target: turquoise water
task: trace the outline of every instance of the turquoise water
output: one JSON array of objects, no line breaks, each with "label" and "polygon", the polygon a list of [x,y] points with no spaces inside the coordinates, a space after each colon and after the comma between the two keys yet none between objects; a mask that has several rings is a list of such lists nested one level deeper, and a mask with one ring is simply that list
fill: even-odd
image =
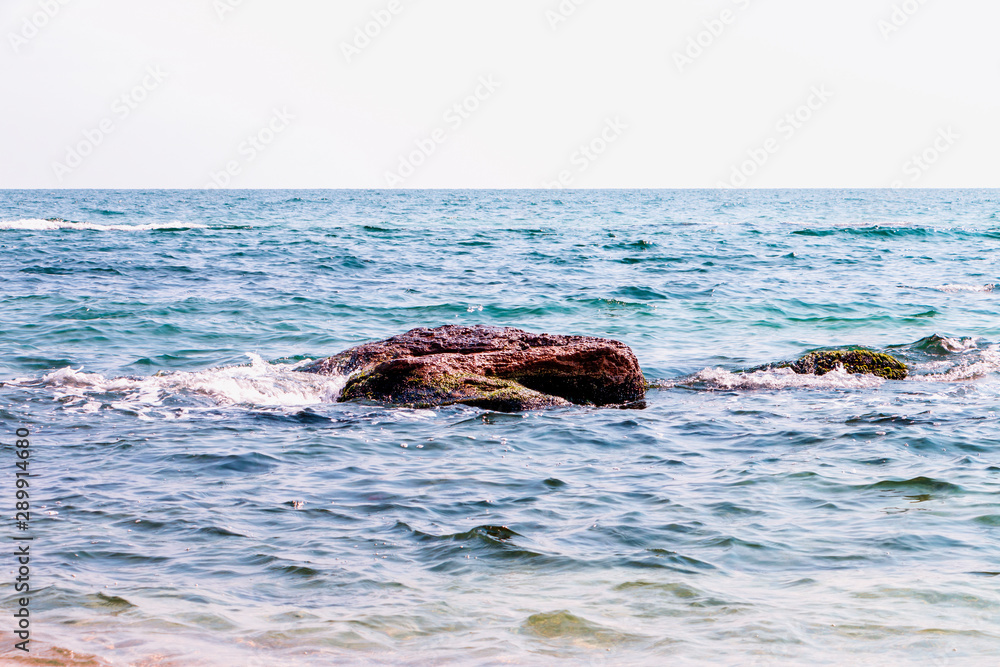
[{"label": "turquoise water", "polygon": [[[13,504],[14,431],[22,425],[33,431],[33,655],[68,664],[260,665],[381,664],[993,664],[1000,651],[1000,294],[1000,191],[864,191],[464,191],[0,192],[0,429],[7,505]],[[614,337],[633,347],[653,388],[644,411],[573,407],[511,416],[463,407],[416,410],[333,403],[344,380],[296,373],[301,363],[413,328],[450,323],[512,325],[529,330]],[[820,377],[742,370],[838,345],[866,345],[898,354],[914,371],[905,382],[835,373]],[[11,657],[13,620],[5,614],[2,655]],[[4,579],[4,610],[15,609],[11,574]]]}]

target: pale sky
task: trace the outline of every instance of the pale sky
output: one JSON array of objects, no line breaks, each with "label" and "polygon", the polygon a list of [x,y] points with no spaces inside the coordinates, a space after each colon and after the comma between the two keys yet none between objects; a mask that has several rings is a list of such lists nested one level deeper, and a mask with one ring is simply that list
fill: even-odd
[{"label": "pale sky", "polygon": [[659,0],[394,0],[321,2],[317,0],[7,0],[0,8],[0,83],[2,87],[0,188],[201,188],[214,183],[239,188],[536,188],[558,184],[584,188],[794,187],[1000,187],[1000,3],[995,0]]}]

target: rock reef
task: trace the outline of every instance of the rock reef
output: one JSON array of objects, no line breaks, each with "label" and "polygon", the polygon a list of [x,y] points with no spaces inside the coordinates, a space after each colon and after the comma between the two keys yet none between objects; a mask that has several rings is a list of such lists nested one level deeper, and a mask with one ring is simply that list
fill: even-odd
[{"label": "rock reef", "polygon": [[789,368],[799,374],[812,374],[820,376],[841,367],[846,372],[852,374],[869,374],[892,380],[903,380],[909,375],[906,365],[891,355],[864,348],[829,350],[811,352],[796,361],[768,365],[760,369]]},{"label": "rock reef", "polygon": [[515,412],[553,406],[578,405],[641,407],[647,385],[632,349],[619,341],[592,337],[539,334],[503,327],[449,325],[433,329],[419,328],[385,340],[361,345],[302,368],[303,372],[350,375],[339,401],[362,400],[413,407],[426,407],[463,404],[501,412]]}]

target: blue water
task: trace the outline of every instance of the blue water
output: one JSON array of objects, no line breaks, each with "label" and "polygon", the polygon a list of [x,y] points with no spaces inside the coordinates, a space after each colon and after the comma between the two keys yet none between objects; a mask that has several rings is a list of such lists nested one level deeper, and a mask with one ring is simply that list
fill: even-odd
[{"label": "blue water", "polygon": [[[13,504],[14,431],[23,425],[33,432],[32,656],[61,664],[161,665],[994,664],[1000,649],[1000,293],[1000,191],[446,191],[412,192],[314,191],[0,191],[0,458],[5,508]],[[464,407],[418,410],[334,403],[344,379],[298,374],[301,363],[417,327],[450,323],[511,325],[534,331],[612,337],[632,345],[651,383],[645,411],[571,407],[510,416]],[[745,369],[840,344],[869,346],[901,356],[913,370],[905,382],[835,373],[820,377]],[[13,573],[4,578],[0,654],[20,665],[12,648]]]}]

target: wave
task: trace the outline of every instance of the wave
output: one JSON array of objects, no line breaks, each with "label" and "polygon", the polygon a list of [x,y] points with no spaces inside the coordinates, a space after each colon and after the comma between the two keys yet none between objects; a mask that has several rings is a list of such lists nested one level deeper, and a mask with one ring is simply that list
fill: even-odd
[{"label": "wave", "polygon": [[[150,377],[109,377],[68,367],[45,374],[41,379],[19,379],[9,384],[25,386],[41,384],[54,390],[57,398],[67,407],[84,412],[93,412],[108,407],[133,411],[147,416],[151,409],[164,408],[171,412],[185,413],[190,407],[202,407],[206,399],[210,406],[236,406],[298,408],[336,401],[346,382],[346,376],[325,376],[295,371],[302,363],[272,365],[253,353],[247,355],[251,360],[251,365],[223,367],[194,372],[162,372]],[[191,398],[202,400],[192,404]]]},{"label": "wave", "polygon": [[903,346],[891,346],[900,350],[905,357],[911,372],[908,380],[922,382],[956,382],[973,380],[1000,372],[1000,346],[977,337],[960,337],[939,335],[935,334],[924,338],[912,344]]},{"label": "wave", "polygon": [[849,374],[840,369],[835,370],[820,376],[809,374],[797,374],[790,368],[773,369],[750,372],[732,372],[719,367],[704,369],[695,374],[674,382],[672,386],[688,387],[697,389],[724,390],[767,390],[797,388],[836,389],[870,389],[880,387],[886,380],[877,376]]},{"label": "wave", "polygon": [[[907,365],[910,372],[905,382],[960,382],[974,380],[1000,373],[1000,344],[992,344],[975,337],[955,337],[932,335],[908,345],[889,346]],[[872,375],[849,374],[840,367],[824,375],[798,374],[791,368],[768,368],[746,371],[729,371],[720,367],[704,369],[692,375],[653,384],[658,388],[671,388],[678,387],[699,390],[768,390],[791,389],[874,389],[885,383],[885,379]]]},{"label": "wave", "polygon": [[996,289],[996,284],[976,285],[950,284],[934,286],[933,289],[949,293],[972,292],[992,292]]},{"label": "wave", "polygon": [[964,353],[978,348],[978,339],[971,337],[962,337],[958,338],[954,337],[943,336],[935,334],[924,338],[910,345],[905,347],[932,355],[946,355]]},{"label": "wave", "polygon": [[89,208],[85,209],[97,214],[105,216],[119,216],[126,215],[126,213],[122,211],[111,210],[107,209],[95,208]]},{"label": "wave", "polygon": [[0,230],[50,231],[71,230],[106,231],[142,231],[204,229],[207,225],[195,223],[187,223],[176,221],[160,223],[136,224],[101,224],[70,221],[58,218],[49,219],[34,219],[0,220]]},{"label": "wave", "polygon": [[792,235],[819,237],[830,236],[840,234],[877,238],[915,237],[924,237],[940,233],[939,230],[913,225],[873,225],[869,223],[861,224],[852,224],[848,223],[826,228],[809,228],[793,231]]},{"label": "wave", "polygon": [[1000,372],[1000,345],[991,345],[985,349],[980,350],[972,349],[957,353],[958,359],[949,358],[939,361],[933,361],[915,365],[913,371],[908,379],[912,381],[927,382],[957,382],[977,379]]}]

